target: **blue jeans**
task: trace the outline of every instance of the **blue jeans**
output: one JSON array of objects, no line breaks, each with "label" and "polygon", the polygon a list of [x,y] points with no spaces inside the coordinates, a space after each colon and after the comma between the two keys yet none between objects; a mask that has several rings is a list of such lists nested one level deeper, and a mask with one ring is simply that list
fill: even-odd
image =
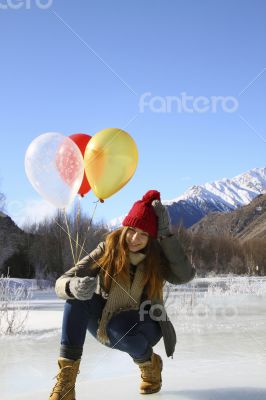
[{"label": "blue jeans", "polygon": [[[152,347],[159,342],[162,336],[161,328],[158,322],[151,319],[148,313],[144,315],[144,320],[140,321],[138,310],[128,310],[120,313],[112,317],[107,325],[106,330],[111,343],[105,346],[114,348],[127,353],[134,359],[141,361],[148,360],[152,353]],[[79,348],[83,348],[87,330],[96,338],[97,329],[106,300],[99,295],[95,293],[90,300],[82,301],[76,299],[72,300],[67,300],[64,307],[62,330],[61,345]]]}]

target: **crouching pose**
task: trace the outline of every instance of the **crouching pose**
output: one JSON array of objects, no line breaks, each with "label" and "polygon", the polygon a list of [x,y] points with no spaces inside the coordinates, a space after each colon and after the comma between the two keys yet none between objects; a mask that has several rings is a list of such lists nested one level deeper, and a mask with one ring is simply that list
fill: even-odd
[{"label": "crouching pose", "polygon": [[161,357],[153,352],[153,347],[163,338],[166,355],[173,358],[176,342],[175,330],[166,313],[163,301],[163,287],[166,281],[177,285],[190,281],[195,276],[195,268],[191,265],[178,240],[170,231],[167,211],[160,201],[160,192],[151,189],[140,200],[135,203],[123,221],[122,226],[107,235],[105,241],[99,243],[96,249],[57,279],[55,289],[58,297],[66,300],[63,317],[60,353],[58,361],[59,369],[56,382],[48,400],[75,400],[75,385],[87,330],[101,343],[108,347],[128,353],[139,368],[141,376],[140,393],[149,394],[157,392],[161,389],[162,381],[161,373],[163,365]]}]

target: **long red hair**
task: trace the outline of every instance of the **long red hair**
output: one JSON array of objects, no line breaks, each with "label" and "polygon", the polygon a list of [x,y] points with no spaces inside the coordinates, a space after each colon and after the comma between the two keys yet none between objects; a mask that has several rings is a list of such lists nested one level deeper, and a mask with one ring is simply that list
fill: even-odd
[{"label": "long red hair", "polygon": [[[105,241],[105,252],[97,261],[96,267],[101,266],[101,272],[103,275],[103,280],[104,290],[108,293],[111,286],[112,278],[120,274],[122,281],[126,282],[129,272],[129,256],[128,258],[129,251],[126,238],[128,227],[121,227],[107,234]],[[145,248],[140,252],[145,252],[146,256],[144,260],[145,269],[144,282],[145,288],[148,298],[156,297],[157,298],[162,299],[162,291],[165,281],[163,275],[163,271],[166,265],[160,246],[157,240],[150,236],[149,237],[148,242]]]}]

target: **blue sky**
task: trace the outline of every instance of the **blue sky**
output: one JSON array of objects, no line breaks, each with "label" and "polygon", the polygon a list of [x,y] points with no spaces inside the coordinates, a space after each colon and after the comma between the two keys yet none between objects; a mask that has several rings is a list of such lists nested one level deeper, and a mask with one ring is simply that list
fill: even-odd
[{"label": "blue sky", "polygon": [[[51,211],[50,207],[42,205],[42,200],[29,183],[24,171],[24,158],[26,149],[34,138],[43,133],[53,131],[68,135],[78,132],[91,134],[108,127],[119,127],[129,132],[136,142],[139,150],[139,162],[135,175],[123,189],[98,206],[95,219],[111,219],[127,212],[134,202],[150,189],[159,189],[163,200],[175,198],[193,185],[237,175],[252,168],[265,166],[266,134],[265,128],[266,58],[265,48],[266,26],[266,3],[262,0],[211,1],[115,0],[78,0],[74,1],[44,0],[0,0],[1,70],[0,79],[1,135],[0,158],[1,189],[7,196],[7,211],[18,224],[25,218],[40,216]],[[96,198],[91,191],[82,201],[83,210],[92,211]],[[192,96],[186,107],[176,108],[174,102],[166,107],[170,97],[178,101],[185,96]],[[217,103],[217,111],[213,111],[213,98],[221,97],[223,102]],[[141,109],[140,103],[144,95],[146,103]],[[202,102],[209,103],[203,111]]]}]

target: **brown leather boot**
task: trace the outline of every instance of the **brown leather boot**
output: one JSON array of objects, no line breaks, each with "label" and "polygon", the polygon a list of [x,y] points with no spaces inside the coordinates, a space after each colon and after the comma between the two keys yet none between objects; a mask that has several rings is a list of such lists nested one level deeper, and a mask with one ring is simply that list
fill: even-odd
[{"label": "brown leather boot", "polygon": [[161,390],[162,381],[161,372],[163,367],[163,363],[160,356],[152,352],[151,360],[145,361],[147,362],[140,363],[135,360],[133,361],[138,364],[141,372],[141,376],[140,391],[141,394],[149,394],[157,392]]},{"label": "brown leather boot", "polygon": [[75,384],[77,375],[79,372],[79,365],[81,360],[79,359],[75,361],[64,358],[59,358],[58,363],[60,370],[56,376],[57,382],[53,388],[49,398],[49,400],[75,400]]}]

